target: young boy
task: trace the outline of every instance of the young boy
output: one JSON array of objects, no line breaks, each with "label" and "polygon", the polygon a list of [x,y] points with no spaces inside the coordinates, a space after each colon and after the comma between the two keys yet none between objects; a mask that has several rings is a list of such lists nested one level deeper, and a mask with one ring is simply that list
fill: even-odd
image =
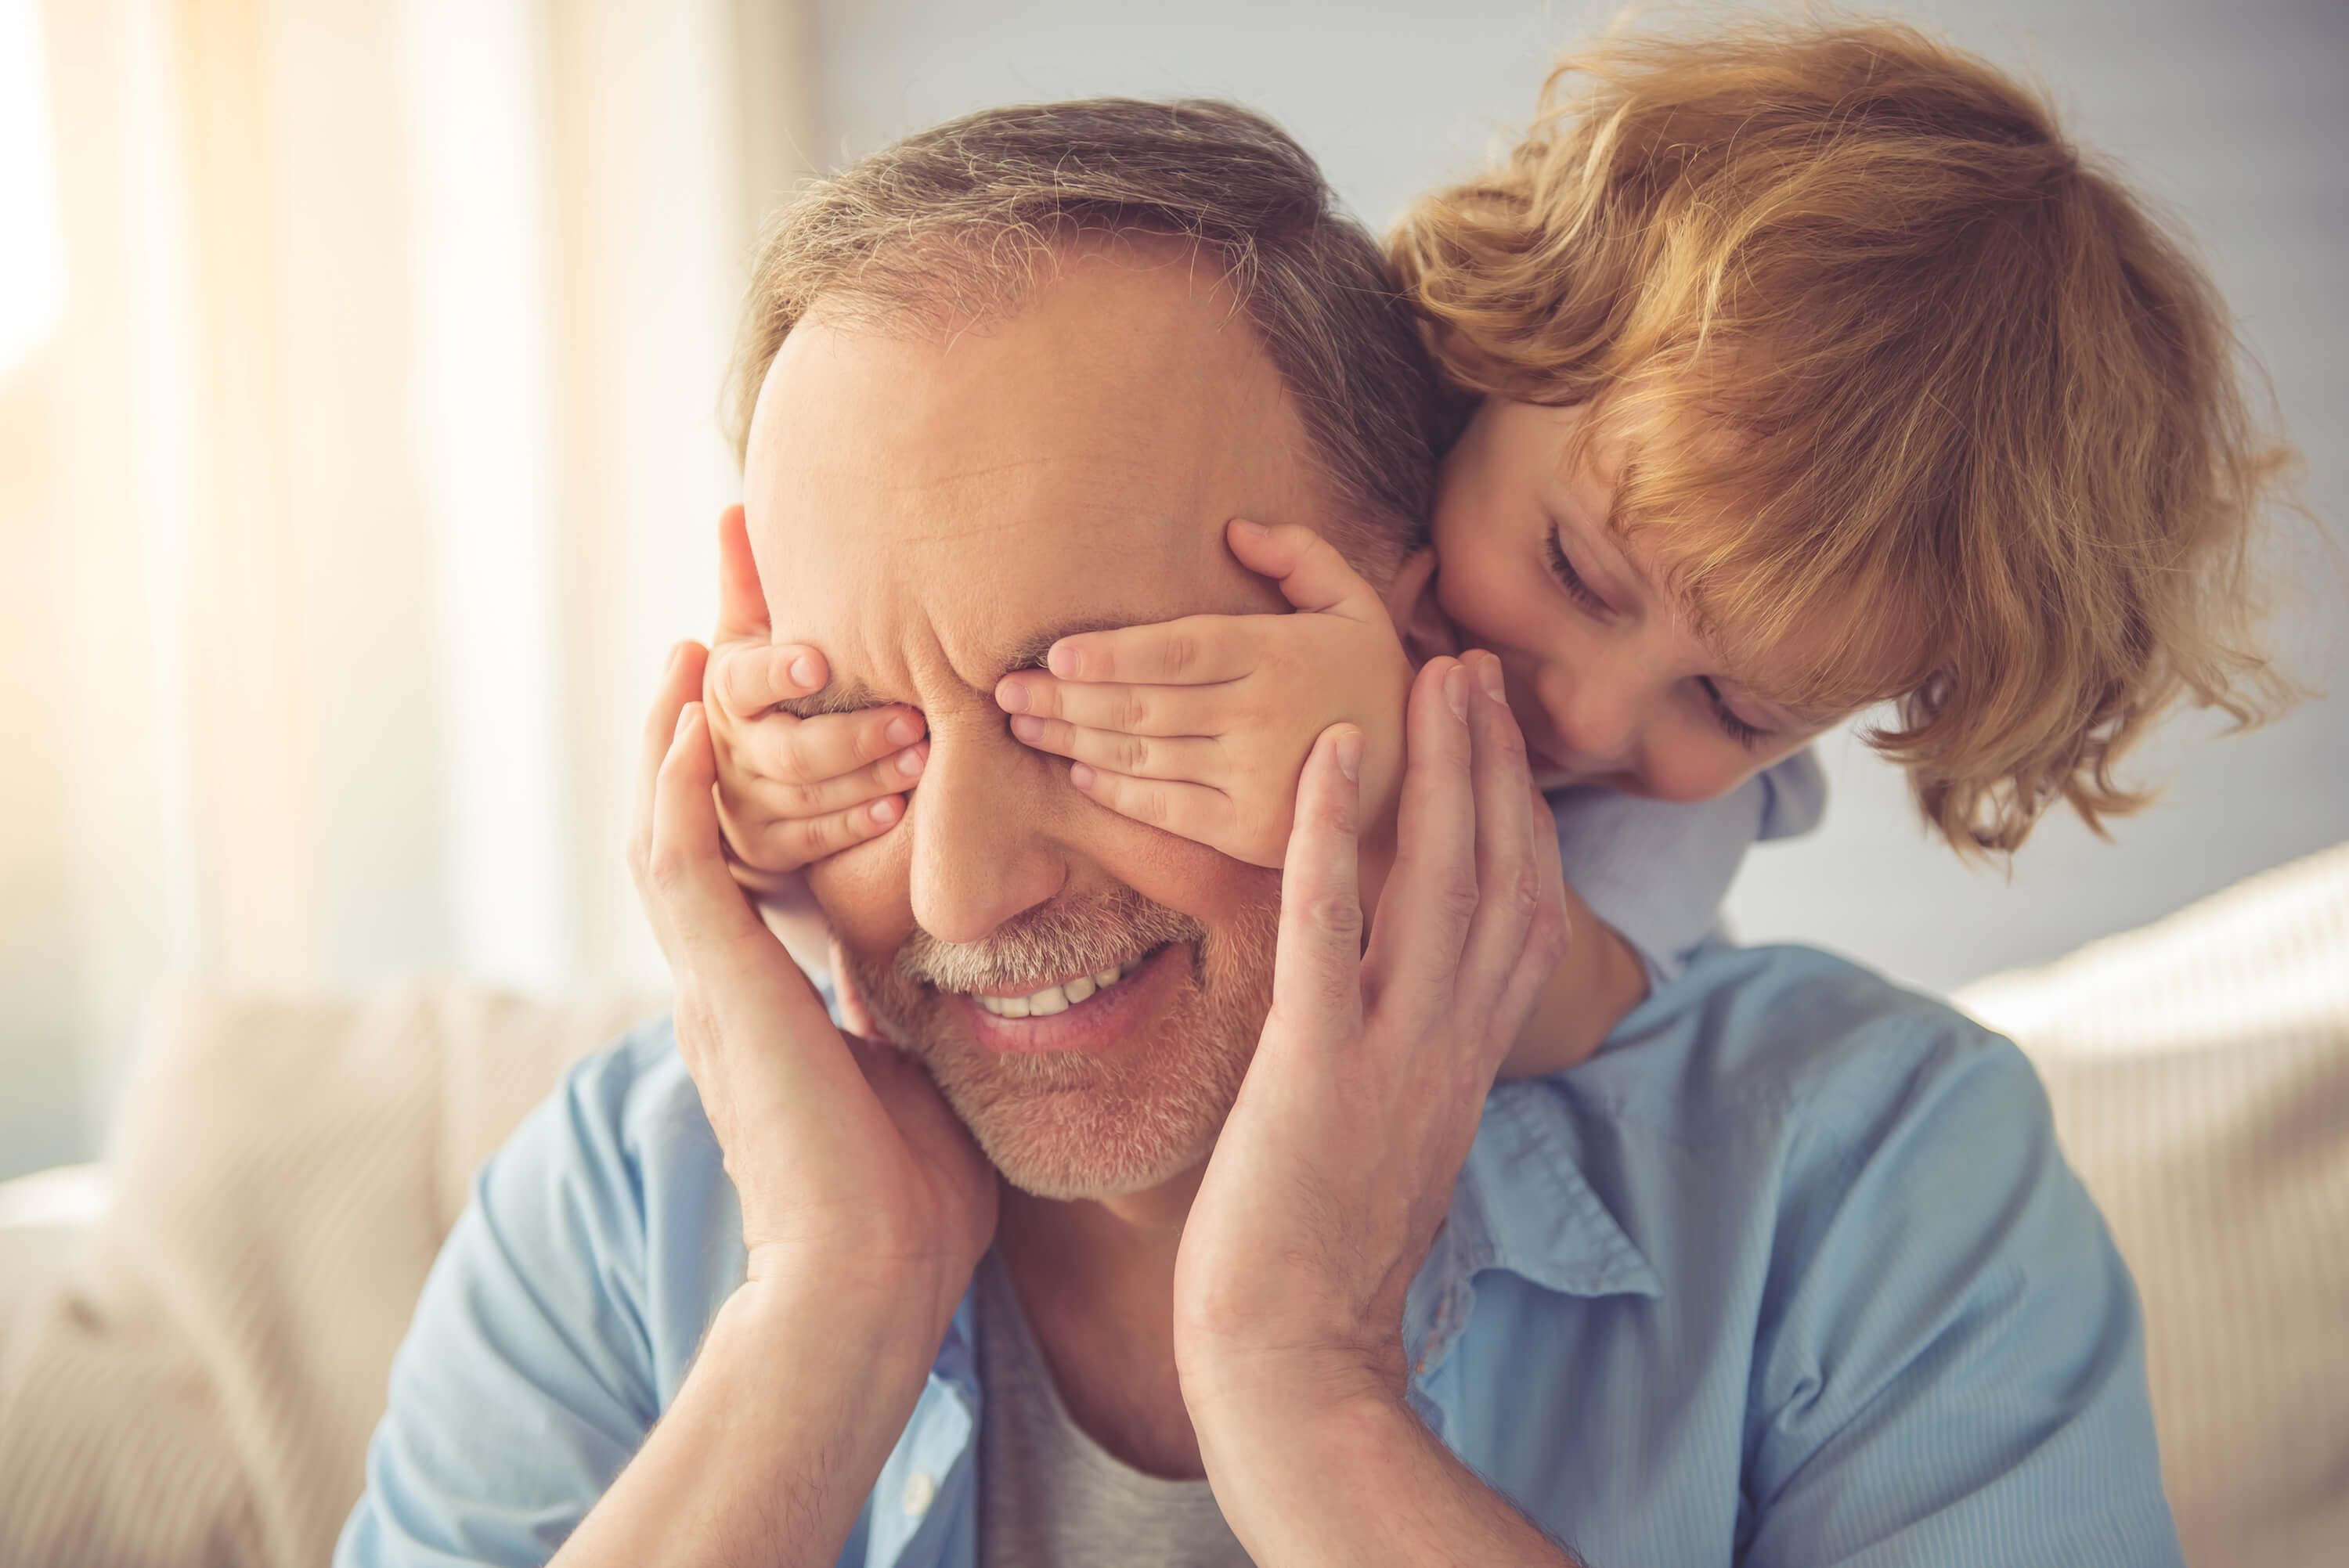
[{"label": "young boy", "polygon": [[[1876,702],[1893,701],[1898,720],[1870,739],[1908,772],[1925,819],[1962,854],[2011,851],[2059,799],[2093,825],[2145,803],[2112,769],[2159,714],[2182,698],[2251,721],[2284,689],[2251,642],[2247,552],[2252,521],[2284,455],[2254,438],[2225,313],[2206,278],[2116,182],[2085,164],[2032,96],[1986,65],[1895,26],[1771,28],[1609,44],[1558,68],[1530,135],[1492,173],[1421,201],[1393,238],[1393,260],[1467,416],[1445,464],[1429,546],[1405,570],[1403,622],[1309,530],[1234,521],[1227,541],[1242,562],[1279,581],[1296,614],[1188,620],[1068,638],[997,694],[1021,741],[1071,759],[1071,783],[1097,801],[1263,866],[1280,864],[1298,768],[1323,727],[1361,711],[1352,673],[1468,645],[1493,649],[1559,827],[1568,880],[1591,910],[1508,1070],[1547,1071],[1578,1059],[1714,929],[1718,905],[1748,842],[1811,826],[1823,799],[1808,741]],[[918,715],[906,708],[802,720],[766,711],[829,678],[815,649],[738,644],[712,659],[723,814],[746,883],[759,889],[898,820],[926,753]],[[749,569],[736,527],[729,570]]]}]

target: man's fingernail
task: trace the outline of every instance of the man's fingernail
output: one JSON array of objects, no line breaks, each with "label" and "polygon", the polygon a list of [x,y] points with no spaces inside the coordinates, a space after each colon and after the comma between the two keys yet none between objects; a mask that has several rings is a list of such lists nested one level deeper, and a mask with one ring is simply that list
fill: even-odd
[{"label": "man's fingernail", "polygon": [[999,707],[1009,714],[1025,713],[1027,706],[1023,683],[1007,680],[999,682],[995,694]]},{"label": "man's fingernail", "polygon": [[920,748],[910,747],[897,755],[896,762],[897,770],[902,777],[910,779],[917,776],[921,771],[926,759],[924,752]]},{"label": "man's fingernail", "polygon": [[897,808],[896,797],[891,796],[874,800],[869,809],[869,816],[874,822],[885,824],[894,820]]},{"label": "man's fingernail", "polygon": [[908,746],[918,737],[918,728],[910,718],[902,714],[893,717],[886,726],[885,733],[887,739],[892,745],[900,747]]},{"label": "man's fingernail", "polygon": [[1071,768],[1069,776],[1072,785],[1081,789],[1090,789],[1095,778],[1095,770],[1089,765],[1080,762],[1073,762]]},{"label": "man's fingernail", "polygon": [[692,718],[698,704],[688,704],[681,708],[673,738],[682,736]]},{"label": "man's fingernail", "polygon": [[1358,782],[1363,747],[1363,736],[1359,729],[1349,729],[1339,737],[1335,744],[1336,762],[1347,780]]},{"label": "man's fingernail", "polygon": [[1456,664],[1444,674],[1443,683],[1445,698],[1456,717],[1464,721],[1466,717],[1466,692],[1467,674],[1464,667]]},{"label": "man's fingernail", "polygon": [[1253,536],[1261,537],[1269,531],[1267,526],[1252,520],[1242,518],[1233,520],[1233,526]]},{"label": "man's fingernail", "polygon": [[794,685],[804,690],[813,690],[820,685],[817,666],[812,659],[803,655],[793,660],[789,667],[789,675]]},{"label": "man's fingernail", "polygon": [[1048,653],[1047,668],[1050,674],[1064,679],[1081,678],[1082,660],[1079,649],[1062,645],[1057,645]]},{"label": "man's fingernail", "polygon": [[1499,660],[1489,655],[1478,661],[1478,670],[1485,691],[1494,701],[1506,705],[1506,697],[1504,677]]}]

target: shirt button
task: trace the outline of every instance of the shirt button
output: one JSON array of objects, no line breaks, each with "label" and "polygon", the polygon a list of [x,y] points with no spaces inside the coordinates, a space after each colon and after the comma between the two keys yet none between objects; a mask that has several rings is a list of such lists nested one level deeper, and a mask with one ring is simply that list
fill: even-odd
[{"label": "shirt button", "polygon": [[901,1502],[903,1511],[909,1516],[917,1516],[926,1513],[935,1500],[936,1489],[935,1478],[926,1470],[916,1470],[908,1477],[905,1486]]}]

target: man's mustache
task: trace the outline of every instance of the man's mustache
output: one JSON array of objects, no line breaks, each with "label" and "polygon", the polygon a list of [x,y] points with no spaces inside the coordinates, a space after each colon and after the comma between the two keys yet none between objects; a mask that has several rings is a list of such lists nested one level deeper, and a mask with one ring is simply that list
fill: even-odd
[{"label": "man's mustache", "polygon": [[1185,942],[1197,948],[1207,934],[1203,923],[1123,886],[1108,893],[1058,900],[1022,913],[976,943],[943,943],[917,926],[897,950],[894,966],[899,975],[952,993],[999,990],[1107,970],[1170,943]]}]

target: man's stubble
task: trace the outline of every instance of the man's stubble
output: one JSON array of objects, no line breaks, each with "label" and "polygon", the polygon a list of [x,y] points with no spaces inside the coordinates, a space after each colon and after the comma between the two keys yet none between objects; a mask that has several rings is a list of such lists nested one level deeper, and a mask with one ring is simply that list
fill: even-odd
[{"label": "man's stubble", "polygon": [[[1251,904],[1214,932],[1195,919],[1122,886],[1104,897],[1057,901],[1030,912],[974,944],[943,944],[917,928],[880,972],[852,953],[846,958],[863,997],[889,1038],[922,1063],[989,1160],[1014,1186],[1046,1199],[1101,1198],[1148,1190],[1204,1161],[1235,1100],[1269,1006],[1278,906],[1271,900]],[[1171,944],[1189,949],[1189,973],[1174,1006],[1154,1023],[1149,1040],[1128,1040],[1110,1057],[1074,1052],[998,1053],[978,1046],[947,1011],[966,1005],[942,993],[1030,984],[1037,976],[1096,972]]]}]

